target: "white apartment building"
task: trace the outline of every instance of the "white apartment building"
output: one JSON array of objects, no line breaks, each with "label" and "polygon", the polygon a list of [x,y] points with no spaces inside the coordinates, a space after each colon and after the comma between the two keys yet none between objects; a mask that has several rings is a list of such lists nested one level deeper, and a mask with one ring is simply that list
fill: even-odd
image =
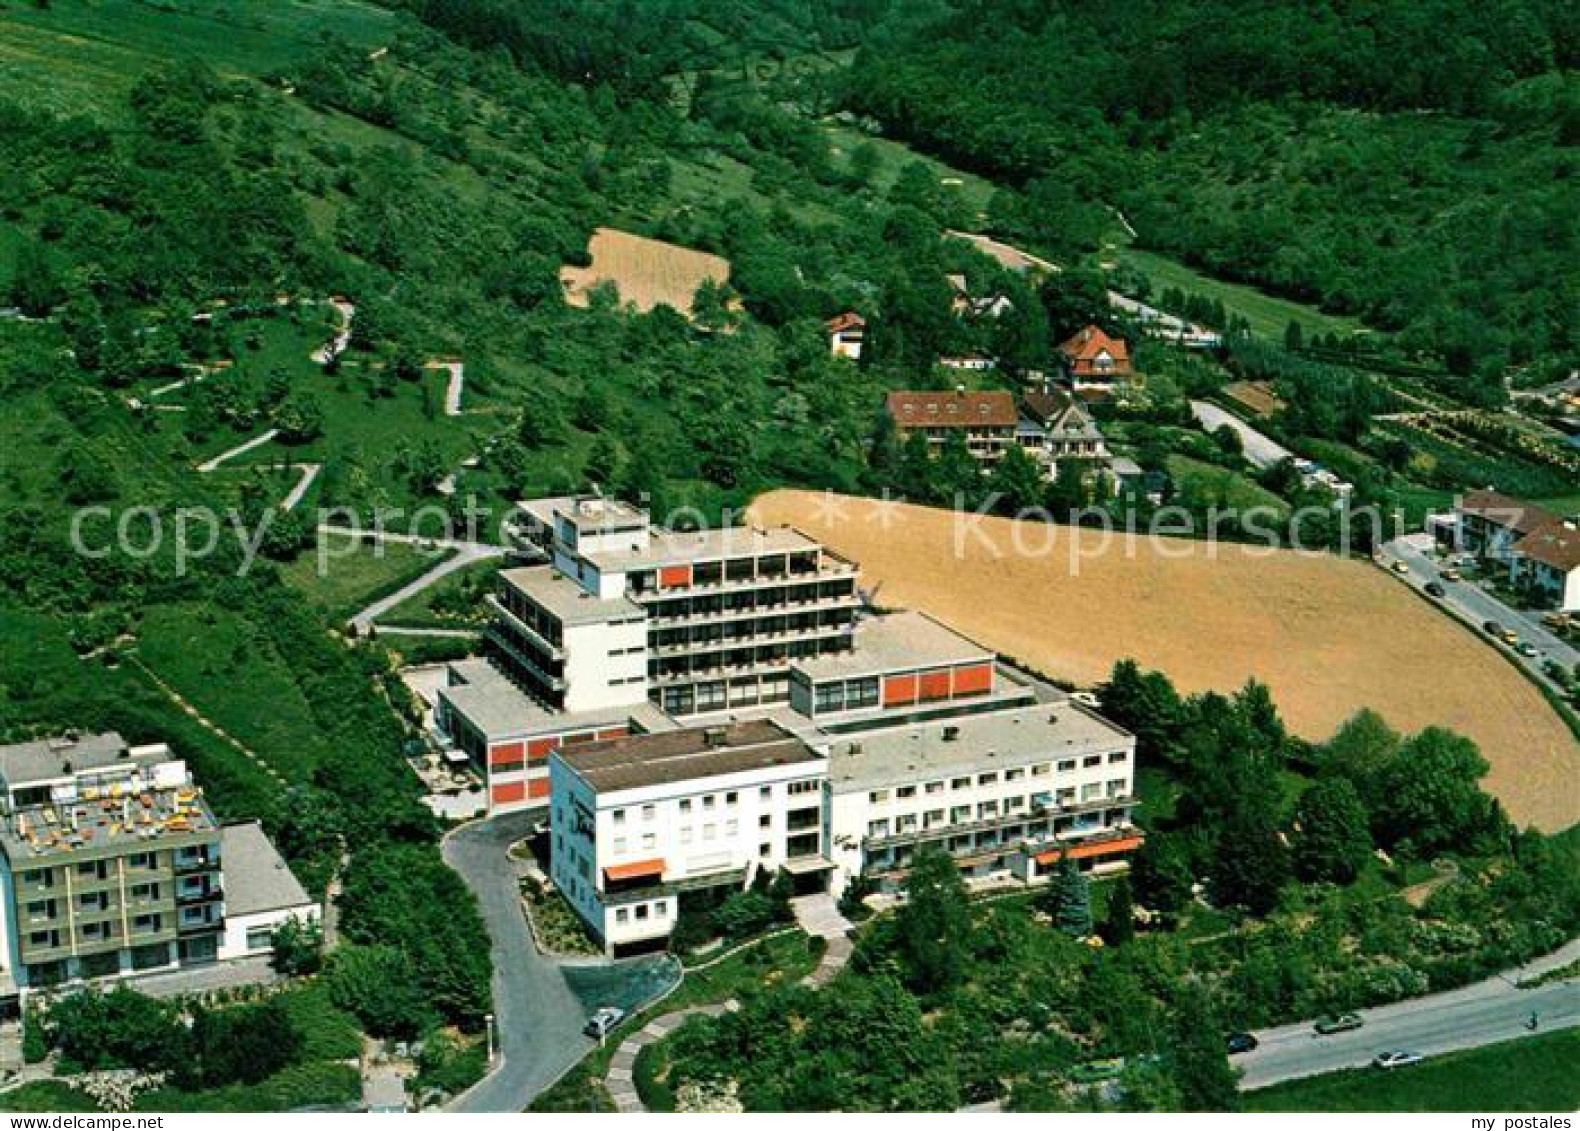
[{"label": "white apartment building", "polygon": [[720,887],[741,890],[758,869],[798,868],[821,871],[825,865],[824,814],[825,757],[777,723],[762,719],[559,749],[550,759],[552,879],[611,954],[660,943],[673,930],[683,892]]}]

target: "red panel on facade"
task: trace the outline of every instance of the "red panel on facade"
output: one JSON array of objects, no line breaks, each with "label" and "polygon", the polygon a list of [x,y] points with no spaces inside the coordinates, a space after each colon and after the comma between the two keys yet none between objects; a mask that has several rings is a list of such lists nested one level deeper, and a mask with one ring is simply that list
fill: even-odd
[{"label": "red panel on facade", "polygon": [[689,564],[680,566],[663,567],[658,570],[658,583],[661,588],[683,587],[688,586],[692,583],[692,568]]},{"label": "red panel on facade", "polygon": [[993,677],[991,664],[981,664],[976,666],[955,668],[953,680],[953,694],[959,695],[985,693],[991,691]]},{"label": "red panel on facade", "polygon": [[596,736],[599,741],[621,738],[629,736],[629,728],[622,726],[598,731]]},{"label": "red panel on facade", "polygon": [[527,795],[527,782],[517,782],[493,785],[491,792],[491,803],[496,806],[515,803],[524,800]]},{"label": "red panel on facade", "polygon": [[884,678],[882,702],[885,707],[913,703],[916,699],[916,676],[892,676]]},{"label": "red panel on facade", "polygon": [[534,799],[546,797],[550,794],[550,780],[546,775],[529,779],[527,785],[527,796]]},{"label": "red panel on facade", "polygon": [[1057,863],[1065,852],[1073,859],[1092,858],[1119,854],[1136,850],[1142,846],[1142,838],[1138,836],[1123,836],[1116,838],[1077,844],[1067,849],[1054,849],[1038,854],[1035,858],[1038,865],[1049,866]]},{"label": "red panel on facade", "polygon": [[498,766],[502,764],[522,763],[524,759],[525,749],[524,745],[519,742],[491,746],[489,752],[489,766]]},{"label": "red panel on facade", "polygon": [[919,677],[919,697],[922,701],[946,698],[950,695],[951,687],[951,674],[949,670],[925,673]]},{"label": "red panel on facade", "polygon": [[550,752],[560,746],[560,740],[557,736],[532,740],[526,745],[527,758],[528,762],[540,762],[546,760]]}]

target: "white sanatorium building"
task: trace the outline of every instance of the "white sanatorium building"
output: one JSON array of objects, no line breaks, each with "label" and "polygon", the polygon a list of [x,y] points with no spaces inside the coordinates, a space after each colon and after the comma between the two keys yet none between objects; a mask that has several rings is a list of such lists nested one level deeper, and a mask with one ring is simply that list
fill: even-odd
[{"label": "white sanatorium building", "polygon": [[612,953],[662,944],[689,893],[740,888],[761,870],[790,872],[798,888],[841,891],[858,875],[888,885],[903,875],[919,847],[935,846],[952,854],[967,874],[1038,880],[1065,853],[1089,866],[1109,866],[1141,843],[1132,823],[1135,739],[1059,690],[999,661],[994,653],[917,611],[877,615],[860,610],[856,567],[795,530],[719,530],[680,535],[650,528],[645,513],[622,502],[572,498],[522,503],[524,541],[552,563],[505,571],[490,636],[494,659],[452,663],[435,712],[439,730],[486,773],[492,810],[550,803],[552,878]]}]

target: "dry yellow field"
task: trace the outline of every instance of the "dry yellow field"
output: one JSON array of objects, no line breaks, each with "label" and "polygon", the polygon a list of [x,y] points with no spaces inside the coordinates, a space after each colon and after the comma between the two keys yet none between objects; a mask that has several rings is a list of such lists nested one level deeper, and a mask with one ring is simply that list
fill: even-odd
[{"label": "dry yellow field", "polygon": [[560,276],[567,302],[583,308],[588,303],[588,291],[602,283],[611,281],[616,286],[622,305],[632,305],[644,313],[663,303],[690,317],[694,293],[706,278],[723,285],[730,277],[730,263],[722,257],[607,228],[597,228],[589,240],[590,267],[562,266]]},{"label": "dry yellow field", "polygon": [[[957,554],[953,513],[852,498],[830,500],[808,492],[776,491],[757,499],[752,510],[756,523],[794,525],[861,563],[866,589],[880,584],[879,605],[922,609],[975,638],[1052,676],[1087,684],[1104,680],[1116,660],[1129,656],[1167,673],[1182,690],[1235,689],[1253,675],[1268,684],[1292,730],[1314,740],[1326,739],[1352,713],[1369,705],[1403,731],[1441,724],[1472,736],[1493,766],[1486,783],[1518,822],[1554,832],[1580,820],[1580,745],[1534,687],[1488,644],[1369,564],[1330,556],[1117,535],[1101,554],[1104,532],[989,519],[979,527],[993,548],[968,537]],[[1015,551],[1016,530],[1032,552],[1052,533],[1054,553],[1036,556]],[[1072,571],[1072,544],[1085,555]]]}]

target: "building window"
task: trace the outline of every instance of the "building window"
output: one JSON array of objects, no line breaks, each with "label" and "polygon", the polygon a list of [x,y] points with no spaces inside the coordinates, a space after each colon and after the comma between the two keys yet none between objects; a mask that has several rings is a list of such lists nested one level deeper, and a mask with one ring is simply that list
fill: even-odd
[{"label": "building window", "polygon": [[1082,763],[1084,768],[1090,768],[1102,765],[1103,759],[1101,755],[1091,755],[1085,757]]},{"label": "building window", "polygon": [[1062,773],[1071,772],[1076,769],[1076,762],[1072,759],[1060,760],[1057,765],[1058,772]]},{"label": "building window", "polygon": [[716,797],[713,795],[708,795],[703,798],[703,806],[704,810],[713,810],[716,806]]},{"label": "building window", "polygon": [[726,823],[726,835],[731,836],[738,835],[739,829],[739,821],[731,819]]},{"label": "building window", "polygon": [[650,849],[656,847],[656,834],[652,833],[643,833],[641,842],[643,849]]},{"label": "building window", "polygon": [[818,791],[820,787],[819,783],[817,779],[808,779],[792,783],[788,787],[788,792],[792,795],[801,795]]},{"label": "building window", "polygon": [[1030,769],[1031,777],[1048,776],[1051,770],[1051,765],[1047,763],[1041,763],[1033,765]]},{"label": "building window", "polygon": [[763,786],[759,788],[759,799],[765,801],[770,800],[772,796],[772,786]]},{"label": "building window", "polygon": [[709,841],[716,839],[717,829],[717,825],[709,823],[703,826],[703,841]]},{"label": "building window", "polygon": [[656,812],[656,807],[651,804],[642,805],[642,820],[645,822],[651,821],[655,818]]},{"label": "building window", "polygon": [[725,794],[725,802],[727,806],[733,806],[738,804],[739,797],[738,792],[732,791]]},{"label": "building window", "polygon": [[931,795],[943,792],[945,788],[945,784],[942,780],[926,783],[925,790],[927,794]]},{"label": "building window", "polygon": [[958,790],[969,789],[973,783],[971,777],[956,777],[951,780],[950,787],[953,790]]},{"label": "building window", "polygon": [[1022,780],[1025,772],[1023,768],[1014,768],[1005,772],[1005,781],[1010,782]]},{"label": "building window", "polygon": [[764,813],[759,816],[759,828],[765,829],[771,827],[771,814]]},{"label": "building window", "polygon": [[655,918],[662,919],[667,917],[667,903],[663,902],[658,902],[654,904],[654,914]]},{"label": "building window", "polygon": [[1110,764],[1124,763],[1128,757],[1128,751],[1114,751],[1109,754],[1108,759]]},{"label": "building window", "polygon": [[613,843],[613,850],[616,855],[626,853],[628,843],[626,837],[615,837]]},{"label": "building window", "polygon": [[759,857],[766,857],[770,855],[771,849],[771,845],[765,842],[759,844]]},{"label": "building window", "polygon": [[623,809],[615,809],[612,814],[612,820],[614,825],[624,825],[626,818],[626,811]]},{"label": "building window", "polygon": [[649,907],[645,904],[639,904],[634,908],[636,920],[641,921],[648,919],[649,915]]},{"label": "building window", "polygon": [[625,908],[620,908],[616,910],[615,920],[617,924],[626,924],[629,920],[629,911]]},{"label": "building window", "polygon": [[888,834],[889,826],[889,820],[870,820],[868,828],[868,836],[875,837],[880,837]]},{"label": "building window", "polygon": [[978,786],[983,786],[996,784],[998,780],[998,775],[995,771],[990,773],[984,773],[977,776],[976,782]]},{"label": "building window", "polygon": [[28,914],[31,919],[44,919],[53,918],[55,914],[55,900],[40,900],[28,903]]},{"label": "building window", "polygon": [[916,788],[914,785],[900,786],[896,791],[896,796],[901,799],[913,798],[916,794]]},{"label": "building window", "polygon": [[679,811],[683,814],[689,814],[692,809],[692,802],[690,798],[679,800]]},{"label": "building window", "polygon": [[877,804],[889,801],[889,790],[876,790],[869,792],[869,803],[873,804]]},{"label": "building window", "polygon": [[273,944],[273,930],[267,926],[249,928],[246,939],[246,946],[249,951],[256,951],[270,948]]}]

